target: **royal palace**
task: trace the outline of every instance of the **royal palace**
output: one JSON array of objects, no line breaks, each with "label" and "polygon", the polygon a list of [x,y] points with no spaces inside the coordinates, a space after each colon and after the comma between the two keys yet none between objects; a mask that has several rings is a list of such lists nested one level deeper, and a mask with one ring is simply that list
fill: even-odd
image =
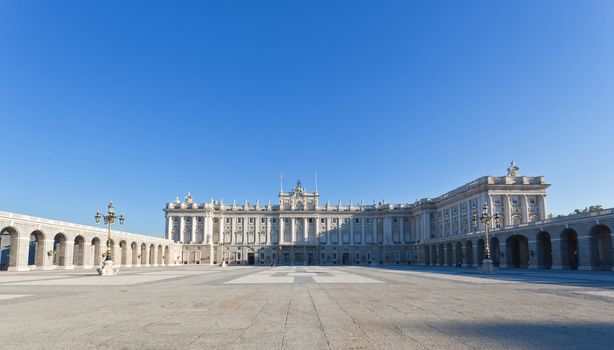
[{"label": "royal palace", "polygon": [[[472,219],[473,213],[486,210],[490,215],[497,214],[502,219],[489,223],[490,258],[496,267],[595,270],[612,270],[614,258],[613,233],[614,209],[607,209],[553,218],[548,217],[546,193],[549,186],[542,176],[520,176],[516,165],[512,162],[505,176],[485,176],[435,198],[424,198],[411,203],[393,204],[382,202],[370,204],[320,204],[317,188],[311,193],[299,181],[290,192],[280,188],[277,204],[226,204],[221,201],[196,202],[189,193],[182,202],[178,199],[165,205],[166,231],[164,239],[114,230],[109,244],[109,253],[118,266],[149,266],[191,264],[271,265],[336,265],[411,264],[445,266],[479,267],[482,263],[485,251],[485,225]],[[99,267],[105,257],[106,231],[101,228],[4,212],[0,212],[0,270],[18,271]]]},{"label": "royal palace", "polygon": [[[181,264],[216,264],[220,263],[253,265],[280,264],[298,265],[325,264],[433,264],[477,265],[483,244],[477,233],[484,228],[471,222],[471,212],[481,210],[483,203],[487,203],[491,211],[499,213],[503,219],[498,223],[493,223],[493,230],[530,225],[546,219],[546,191],[549,186],[542,177],[519,176],[517,166],[512,162],[506,176],[484,176],[436,198],[425,198],[410,204],[376,203],[372,205],[359,204],[320,204],[318,191],[309,192],[299,181],[290,193],[280,189],[277,205],[255,203],[229,204],[214,200],[204,203],[196,203],[189,194],[184,201],[176,200],[167,204],[164,210],[167,220],[166,234],[168,239],[182,244]],[[528,242],[519,249],[522,255],[528,250]],[[468,252],[472,261],[462,257],[461,251]],[[438,242],[433,247],[429,242]]]}]

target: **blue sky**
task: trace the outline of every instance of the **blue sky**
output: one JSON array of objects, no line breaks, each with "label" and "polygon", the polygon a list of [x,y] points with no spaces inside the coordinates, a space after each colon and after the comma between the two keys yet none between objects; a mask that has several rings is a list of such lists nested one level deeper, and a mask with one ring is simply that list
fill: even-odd
[{"label": "blue sky", "polygon": [[136,1],[0,1],[0,126],[2,141],[0,181],[0,209],[93,225],[93,214],[111,198],[128,219],[123,229],[158,236],[164,232],[163,205],[191,190],[196,200],[276,201],[281,169],[288,189],[299,175],[308,189],[313,189],[313,174],[317,169],[321,200],[412,202],[418,198],[435,197],[483,175],[502,175],[513,158],[524,175],[544,175],[550,184],[549,210],[557,214],[593,204],[614,207],[614,20],[614,1]]}]

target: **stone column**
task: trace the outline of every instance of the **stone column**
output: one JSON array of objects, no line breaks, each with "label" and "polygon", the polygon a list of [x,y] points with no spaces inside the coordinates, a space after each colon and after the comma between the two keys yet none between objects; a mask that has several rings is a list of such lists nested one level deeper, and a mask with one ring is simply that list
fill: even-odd
[{"label": "stone column", "polygon": [[[303,229],[304,227],[303,236],[303,242],[305,243],[309,242],[309,229],[308,220],[307,218],[303,218]],[[306,261],[305,259],[304,261]],[[305,253],[306,255],[306,252]]]},{"label": "stone column", "polygon": [[404,229],[404,218],[402,215],[400,218],[399,216],[400,224],[399,222],[400,228],[399,239],[401,243],[406,243],[407,240],[406,239]]},{"label": "stone column", "polygon": [[590,243],[589,236],[578,236],[578,270],[592,270],[593,267],[592,264],[590,252]]},{"label": "stone column", "polygon": [[222,215],[219,219],[218,217],[218,233],[219,237],[218,238],[218,244],[222,244],[225,242],[224,231],[224,218]]},{"label": "stone column", "polygon": [[547,219],[547,215],[548,215],[547,211],[546,200],[546,194],[542,194],[537,197],[538,199],[538,203],[540,214],[540,220],[544,220]]},{"label": "stone column", "polygon": [[366,219],[365,218],[361,218],[361,243],[362,245],[366,245],[365,228],[365,223]]},{"label": "stone column", "polygon": [[555,269],[559,270],[562,269],[562,261],[561,242],[560,238],[551,238],[552,258],[552,265],[551,269]]},{"label": "stone column", "polygon": [[[260,229],[259,231],[260,226],[260,222],[261,218],[260,217],[256,217],[255,219],[254,217],[255,222],[254,227],[255,232],[254,233],[254,243],[257,244],[262,244],[265,243],[261,241],[260,234]],[[259,256],[258,259],[255,258],[255,260],[259,260]],[[256,253],[255,253],[255,255],[260,255]]]},{"label": "stone column", "polygon": [[[337,239],[336,244],[342,244],[343,242],[342,222],[343,218],[339,217],[338,216],[337,223]],[[338,253],[339,255],[339,252]]]},{"label": "stone column", "polygon": [[190,243],[192,244],[196,243],[196,239],[195,234],[196,236],[196,231],[197,221],[195,216],[191,216],[191,232]]},{"label": "stone column", "polygon": [[[377,222],[378,218],[374,217],[372,219],[373,230],[372,235],[372,242],[376,243],[380,243],[378,241],[377,226]],[[373,260],[375,260],[374,256],[373,258],[372,256]],[[375,253],[374,254],[375,256]]]},{"label": "stone column", "polygon": [[[249,218],[243,218],[243,228],[241,234],[242,240],[241,242],[242,246],[243,246],[248,243],[247,236],[247,229],[249,222]],[[242,260],[243,261],[244,260],[243,251],[242,249],[241,261]]]},{"label": "stone column", "polygon": [[[319,235],[320,235],[319,229],[320,225],[320,219],[317,215],[314,219],[315,220],[314,231],[314,235],[315,243],[319,245],[320,243],[320,239]],[[315,257],[314,256],[314,260],[319,261],[319,256]],[[317,251],[313,254],[318,254],[319,252]]]},{"label": "stone column", "polygon": [[231,228],[230,235],[229,244],[231,244],[235,243],[235,235],[236,223],[235,225],[236,218],[232,218],[232,217],[230,218],[231,222]]},{"label": "stone column", "polygon": [[544,268],[544,266],[539,266],[538,258],[537,245],[537,241],[535,240],[529,240],[528,243],[528,247],[529,251],[528,254],[529,258],[528,267],[530,269]]},{"label": "stone column", "polygon": [[443,255],[443,266],[447,266],[451,263],[450,262],[448,258],[448,245],[446,244],[443,245],[444,250]]},{"label": "stone column", "polygon": [[522,196],[523,200],[523,204],[522,202],[523,212],[523,223],[528,223],[530,218],[529,215],[529,205],[527,196],[526,194]]},{"label": "stone column", "polygon": [[392,239],[392,222],[391,217],[385,215],[383,224],[384,232],[384,244],[391,244],[393,240]]},{"label": "stone column", "polygon": [[[30,238],[28,234],[27,237],[14,239],[16,240],[11,239],[10,255],[9,259],[9,266],[7,271],[29,271],[28,260],[29,246]],[[14,260],[14,266],[10,266],[10,265]]]},{"label": "stone column", "polygon": [[[349,235],[350,237],[349,243],[352,245],[356,244],[355,243],[354,236],[354,219],[352,216],[350,219]],[[353,260],[354,257],[352,256],[351,255],[350,260]],[[350,254],[353,254],[353,250],[352,253]]]},{"label": "stone column", "polygon": [[473,267],[478,267],[480,263],[478,260],[479,258],[479,248],[476,240],[475,242],[472,242],[473,258]]},{"label": "stone column", "polygon": [[173,222],[172,223],[173,217],[171,216],[167,216],[167,221],[166,225],[167,239],[169,240],[173,240],[172,234]]},{"label": "stone column", "polygon": [[[57,268],[62,269],[74,269],[75,267],[73,263],[74,242],[70,240],[67,239],[64,245],[64,260],[65,264],[64,266],[60,266]],[[27,259],[27,255],[26,254],[26,259]]]},{"label": "stone column", "polygon": [[[291,231],[291,243],[294,244],[296,243],[296,225],[295,220],[298,220],[294,218],[292,218],[290,219]],[[292,262],[294,258],[295,257],[292,257]],[[294,254],[294,251],[292,251],[292,254]]]},{"label": "stone column", "polygon": [[[53,255],[49,256],[48,252],[53,250],[53,248],[54,240],[53,239],[49,240],[45,240],[38,243],[44,245],[44,255],[41,260],[42,264],[39,268],[37,265],[37,269],[42,270],[48,270],[52,268],[53,262]],[[106,249],[106,246],[101,243],[101,252],[100,254],[104,253]],[[105,239],[105,244],[106,244],[106,240]],[[101,261],[103,261],[102,258]]]},{"label": "stone column", "polygon": [[511,226],[512,224],[512,206],[511,199],[510,195],[505,195],[506,201],[505,215],[504,220],[505,226]]},{"label": "stone column", "polygon": [[[499,242],[499,256],[497,257],[499,261],[499,267],[502,268],[507,268],[508,266],[507,262],[510,257],[511,256],[507,256],[511,253],[507,251],[507,244],[504,242]],[[495,260],[493,258],[493,252],[491,249],[491,260]],[[504,253],[504,257],[502,259],[501,255],[501,251],[502,252]]]},{"label": "stone column", "polygon": [[179,239],[180,242],[183,243],[185,242],[184,231],[184,226],[185,220],[183,216],[180,216],[179,229],[180,230]]},{"label": "stone column", "polygon": [[83,265],[80,267],[84,269],[88,269],[92,268],[93,260],[92,261],[93,253],[91,248],[91,244],[84,239],[83,247],[82,251]]},{"label": "stone column", "polygon": [[142,254],[145,254],[145,264],[141,264],[141,266],[148,267],[150,266],[149,261],[149,257],[150,251],[149,253],[150,245],[146,243],[145,244],[145,252],[143,253],[141,250],[141,259],[143,258],[142,255]]},{"label": "stone column", "polygon": [[285,227],[284,220],[286,219],[283,217],[279,217],[279,242],[280,244],[285,242],[285,230],[284,232]]},{"label": "stone column", "polygon": [[331,233],[332,235],[331,228],[331,221],[329,216],[327,219],[326,217],[326,244],[329,245],[331,244]]},{"label": "stone column", "polygon": [[268,217],[266,220],[266,243],[267,245],[271,245],[272,244],[271,231],[271,221]]}]

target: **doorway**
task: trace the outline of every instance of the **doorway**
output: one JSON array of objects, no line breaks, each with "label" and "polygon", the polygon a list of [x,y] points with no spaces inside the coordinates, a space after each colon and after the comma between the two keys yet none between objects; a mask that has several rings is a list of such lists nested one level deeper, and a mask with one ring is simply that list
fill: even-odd
[{"label": "doorway", "polygon": [[248,253],[248,265],[254,265],[255,263],[255,254],[253,253]]},{"label": "doorway", "polygon": [[349,265],[350,261],[350,254],[348,253],[343,253],[342,256],[342,264],[345,265]]}]

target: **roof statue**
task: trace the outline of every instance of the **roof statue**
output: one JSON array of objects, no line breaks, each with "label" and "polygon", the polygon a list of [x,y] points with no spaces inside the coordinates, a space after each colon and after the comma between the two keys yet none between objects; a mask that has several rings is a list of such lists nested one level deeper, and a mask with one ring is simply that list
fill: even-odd
[{"label": "roof statue", "polygon": [[187,196],[185,198],[185,203],[187,204],[191,204],[192,202],[192,197],[191,192],[188,192]]},{"label": "roof statue", "polygon": [[510,164],[510,166],[507,170],[507,176],[514,177],[518,176],[519,167],[517,165],[516,167],[515,161],[512,160]]}]

